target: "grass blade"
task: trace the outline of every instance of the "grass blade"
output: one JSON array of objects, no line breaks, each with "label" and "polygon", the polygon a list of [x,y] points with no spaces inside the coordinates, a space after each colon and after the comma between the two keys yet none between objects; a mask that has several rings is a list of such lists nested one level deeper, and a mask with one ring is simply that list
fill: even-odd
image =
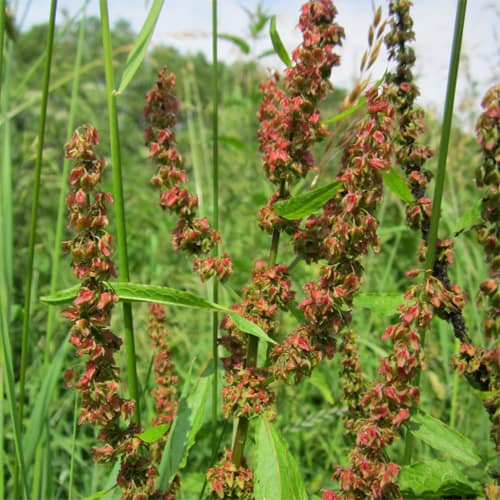
[{"label": "grass blade", "polygon": [[204,420],[206,403],[209,395],[209,391],[211,380],[214,374],[204,374],[195,382],[194,387],[191,386],[190,375],[188,375],[173,424],[168,436],[163,453],[161,462],[158,469],[159,475],[158,485],[161,490],[166,491],[171,481],[178,471],[186,465],[187,457],[190,448],[194,445],[196,436]]},{"label": "grass blade", "polygon": [[291,59],[282,42],[279,34],[277,30],[276,21],[276,17],[275,15],[271,17],[270,24],[270,35],[273,47],[275,52],[281,60],[287,67],[291,66]]},{"label": "grass blade", "polygon": [[[41,186],[41,174],[42,164],[49,89],[52,61],[57,1],[51,0],[47,39],[46,56],[42,88],[42,98],[40,110],[40,118],[37,139],[35,170],[34,175],[32,204],[28,251],[28,257],[25,288],[23,318],[23,323],[21,343],[21,354],[19,384],[18,415],[20,432],[22,432],[22,426],[24,413],[26,377],[28,354],[28,340],[31,323],[31,309],[35,250],[36,234],[37,230],[39,197]],[[23,471],[16,470],[14,481],[14,497],[18,496],[18,471],[23,477],[23,482],[27,482]]]},{"label": "grass blade", "polygon": [[34,457],[38,443],[43,435],[43,428],[48,417],[53,394],[60,379],[61,372],[63,371],[63,365],[71,346],[66,338],[53,358],[48,372],[44,378],[40,388],[39,388],[27,426],[27,430],[23,438],[23,449],[26,463],[30,464]]},{"label": "grass blade", "polygon": [[249,54],[250,52],[250,47],[248,43],[243,39],[240,37],[234,35],[223,33],[218,33],[217,38],[224,40],[229,41],[238,46],[241,51],[245,54]]},{"label": "grass blade", "polygon": [[146,19],[138,35],[126,62],[116,91],[114,91],[115,95],[121,95],[133,78],[138,70],[146,54],[152,35],[160,14],[161,10],[163,6],[164,0],[153,0],[152,4]]}]

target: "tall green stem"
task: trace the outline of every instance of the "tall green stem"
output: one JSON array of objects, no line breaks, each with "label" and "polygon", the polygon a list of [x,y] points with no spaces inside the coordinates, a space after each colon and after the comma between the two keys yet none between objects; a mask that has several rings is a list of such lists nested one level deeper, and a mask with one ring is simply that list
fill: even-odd
[{"label": "tall green stem", "polygon": [[[232,451],[232,461],[236,466],[240,466],[243,454],[248,431],[249,422],[248,418],[242,417],[238,419]],[[257,361],[259,338],[249,334],[246,357],[246,368],[257,366]],[[270,249],[267,266],[269,268],[273,267],[276,263],[280,237],[280,231],[275,229],[274,230],[272,236]],[[280,188],[280,197],[282,197],[285,190],[285,183],[282,181]]]},{"label": "tall green stem", "polygon": [[[23,317],[23,324],[21,342],[21,351],[17,424],[20,434],[22,435],[24,408],[28,346],[30,323],[34,265],[34,261],[39,199],[41,184],[41,173],[48,99],[55,27],[57,0],[52,0],[50,6],[45,64],[42,86],[42,95],[39,126],[37,137],[36,157],[34,175],[32,205],[29,238]],[[27,491],[26,479],[23,469],[22,456],[18,456],[14,476],[14,483],[13,494],[16,499],[19,494],[19,475],[21,475],[26,495]]]},{"label": "tall green stem", "polygon": [[[214,230],[219,231],[219,205],[218,194],[219,190],[218,139],[218,68],[217,35],[217,0],[212,0],[212,103],[213,107],[212,120],[212,136],[213,158],[212,181],[212,203],[213,219],[212,223]],[[218,314],[214,311],[212,315],[212,345],[213,367],[214,372],[213,376],[212,397],[212,454],[214,458],[217,450],[217,424],[218,402],[218,322]],[[215,277],[213,280],[213,302],[218,303],[219,296],[218,281]],[[218,246],[216,245],[214,249],[214,255],[218,256]]]},{"label": "tall green stem", "polygon": [[456,88],[461,49],[463,31],[467,2],[467,0],[459,0],[457,8],[452,49],[447,86],[446,97],[442,130],[440,144],[436,179],[433,200],[428,243],[425,265],[427,269],[433,269],[436,255],[436,246],[438,235],[438,230],[441,211],[441,206],[444,184],[446,173],[446,166],[451,129]]},{"label": "tall green stem", "polygon": [[19,422],[22,427],[24,409],[25,385],[27,361],[28,341],[30,326],[30,319],[34,262],[34,256],[38,215],[39,198],[41,183],[41,172],[43,156],[44,139],[49,89],[55,27],[57,0],[51,0],[51,2],[47,41],[46,57],[42,88],[42,97],[39,126],[37,141],[36,157],[33,188],[32,206],[29,239],[24,305],[23,318],[23,325],[21,347],[20,377],[19,388],[19,402],[18,406]]},{"label": "tall green stem", "polygon": [[6,15],[6,0],[0,0],[0,97],[2,92],[3,80],[3,58],[4,42],[4,38],[6,23],[5,25]]},{"label": "tall green stem", "polygon": [[[114,78],[112,60],[111,35],[109,25],[109,18],[106,0],[100,0],[100,10],[106,81],[106,90],[109,121],[112,167],[113,187],[115,203],[115,214],[116,220],[119,264],[118,273],[120,281],[129,282],[129,276],[127,242],[121,162],[118,120],[116,102],[116,97],[113,92],[114,88]],[[137,377],[136,360],[132,313],[131,304],[124,301],[123,306],[125,337],[125,344],[127,367],[127,373],[130,396],[135,402],[135,410],[134,417],[136,422],[140,425],[140,404]]]},{"label": "tall green stem", "polygon": [[[433,270],[436,257],[436,247],[438,236],[439,223],[441,212],[441,205],[445,179],[446,175],[446,166],[453,113],[454,102],[460,57],[463,31],[467,2],[467,0],[459,0],[458,2],[454,30],[452,50],[449,69],[443,123],[441,136],[435,187],[433,197],[432,210],[427,251],[425,265],[426,269]],[[405,443],[404,459],[404,463],[409,464],[414,453],[415,442],[411,433],[407,431]],[[420,387],[421,371],[419,370],[416,379],[416,386]],[[425,345],[425,331],[422,331],[421,345],[423,349]]]}]

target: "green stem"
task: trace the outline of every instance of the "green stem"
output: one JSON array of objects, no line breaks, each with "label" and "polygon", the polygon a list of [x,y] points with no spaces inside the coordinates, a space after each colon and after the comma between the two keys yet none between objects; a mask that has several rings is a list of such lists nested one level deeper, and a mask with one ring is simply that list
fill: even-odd
[{"label": "green stem", "polygon": [[71,449],[70,470],[68,492],[68,500],[72,500],[73,494],[74,473],[75,457],[76,444],[76,440],[78,425],[78,407],[79,403],[78,398],[78,394],[79,393],[75,392],[74,408],[73,421],[72,438]]},{"label": "green stem", "polygon": [[[245,443],[248,432],[249,421],[248,418],[241,417],[238,419],[232,451],[232,461],[238,468],[241,464],[241,460],[244,452]],[[259,338],[249,334],[246,358],[246,368],[254,367],[257,365],[257,361]],[[267,267],[270,268],[276,265],[280,236],[280,231],[275,229],[273,231]],[[282,181],[280,188],[280,197],[282,197],[285,190],[285,183]]]},{"label": "green stem", "polygon": [[4,40],[5,28],[6,0],[0,0],[0,58],[0,97],[1,95],[2,86],[3,80],[3,60]]},{"label": "green stem", "polygon": [[39,198],[41,183],[41,173],[48,99],[54,36],[57,0],[51,1],[47,41],[46,58],[42,88],[42,97],[37,144],[33,189],[33,193],[27,264],[23,320],[23,328],[22,333],[18,412],[19,423],[22,428],[24,410],[25,388],[28,348],[28,339],[30,327],[30,316],[32,296],[32,289],[34,265],[34,258],[38,212]]},{"label": "green stem", "polygon": [[[446,175],[446,166],[453,113],[454,102],[458,72],[467,0],[459,0],[457,8],[454,30],[452,50],[449,69],[445,106],[438,161],[436,180],[433,198],[428,244],[425,264],[426,270],[433,270],[436,257],[436,248],[438,236],[439,223],[441,212],[441,205],[445,179]],[[404,464],[409,464],[414,454],[415,444],[415,440],[412,434],[407,430],[405,443],[404,460]],[[425,345],[426,332],[423,330],[421,338],[421,348],[423,349]],[[416,377],[416,386],[420,387],[421,370],[419,370]]]},{"label": "green stem", "polygon": [[[67,180],[70,163],[69,159],[65,159],[63,165],[63,171],[61,176],[60,189],[54,246],[52,252],[52,259],[50,289],[50,294],[55,293],[58,285],[59,271],[59,265],[61,254],[61,243],[63,236],[64,224],[66,216],[65,204],[67,189]],[[80,22],[78,43],[77,48],[74,70],[75,77],[73,81],[72,88],[70,108],[66,134],[67,139],[71,138],[74,127],[79,85],[80,81],[80,71],[83,49],[86,19],[84,14]],[[48,311],[45,345],[44,348],[44,372],[50,363],[52,336],[54,328],[56,309],[51,307]]]},{"label": "green stem", "polygon": [[[452,388],[452,395],[450,407],[450,414],[449,425],[452,429],[455,428],[458,408],[458,393],[460,380],[460,376],[456,368],[453,373]],[[455,355],[458,356],[460,351],[460,341],[457,339],[455,339]]]},{"label": "green stem", "polygon": [[[113,188],[114,193],[119,265],[118,272],[120,281],[129,282],[129,276],[127,242],[121,162],[118,120],[116,102],[116,97],[114,93],[114,79],[112,59],[111,37],[109,25],[109,18],[106,0],[100,0],[100,10],[106,81],[106,89],[109,120],[112,166]],[[128,381],[130,396],[135,402],[134,420],[140,425],[140,401],[137,378],[136,358],[131,304],[123,301],[123,316],[125,335],[125,344]]]},{"label": "green stem", "polygon": [[454,102],[460,58],[463,31],[467,0],[459,0],[457,8],[452,49],[447,86],[443,125],[442,129],[435,186],[433,200],[427,252],[425,264],[427,269],[433,270],[436,254],[436,246],[438,235],[438,230],[441,211],[441,206],[444,184],[446,173],[446,166],[453,113]]},{"label": "green stem", "polygon": [[[426,269],[433,270],[436,257],[436,250],[443,192],[446,173],[446,166],[452,122],[454,102],[460,58],[461,47],[467,0],[459,0],[455,22],[452,51],[449,70],[443,123],[440,144],[437,171],[433,199],[429,235],[425,265]],[[422,334],[421,343],[423,349],[425,344],[425,330]],[[420,372],[417,381],[420,382]]]},{"label": "green stem", "polygon": [[[215,230],[219,232],[219,202],[218,198],[219,186],[218,143],[218,63],[217,40],[217,0],[212,0],[212,103],[213,107],[212,120],[212,136],[213,158],[212,181],[212,202],[213,220],[212,225]],[[217,448],[217,425],[218,403],[218,372],[217,368],[218,364],[218,314],[214,311],[212,315],[212,345],[213,367],[214,372],[212,390],[212,454],[215,456]],[[218,304],[219,293],[218,282],[217,278],[213,278],[213,301]],[[218,246],[216,245],[214,249],[214,256],[218,256]]]}]

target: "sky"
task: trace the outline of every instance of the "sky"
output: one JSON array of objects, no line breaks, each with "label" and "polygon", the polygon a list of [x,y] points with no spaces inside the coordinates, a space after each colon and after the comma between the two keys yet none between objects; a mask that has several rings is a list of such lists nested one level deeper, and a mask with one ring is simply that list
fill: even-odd
[{"label": "sky", "polygon": [[[457,0],[414,0],[413,15],[416,36],[415,47],[417,57],[416,74],[421,91],[421,104],[432,106],[441,115],[444,102]],[[493,83],[500,83],[500,0],[468,0],[456,104],[460,106],[472,98],[473,105],[479,106],[480,98]],[[212,0],[165,0],[151,43],[176,46],[181,52],[202,52],[211,59],[211,44],[210,37]],[[337,22],[345,28],[346,36],[343,46],[339,51],[341,58],[341,66],[332,72],[332,83],[336,86],[350,88],[358,75],[360,60],[367,45],[367,32],[373,16],[373,7],[382,4],[385,14],[388,2],[384,0],[335,0],[338,11]],[[278,31],[289,53],[300,41],[300,33],[296,28],[299,10],[304,0],[218,0],[218,29],[220,33],[234,34],[244,38],[248,38],[248,16],[244,8],[254,12],[259,3],[267,13],[276,15]],[[152,1],[138,0],[107,0],[111,25],[120,18],[128,20],[134,30],[139,31]],[[20,0],[19,13],[28,4],[23,29],[48,20],[50,0]],[[218,49],[220,59],[229,62],[247,57],[232,43],[221,40]],[[63,10],[72,15],[82,6],[83,0],[59,0],[57,15],[61,20]],[[266,30],[264,38],[252,44],[252,54],[257,54],[271,47],[270,40]],[[282,69],[283,65],[276,56],[262,59],[262,65],[271,69]],[[89,0],[87,8],[88,14],[99,15],[99,0]],[[386,67],[386,62],[374,66],[372,73],[374,82],[382,75]]]}]

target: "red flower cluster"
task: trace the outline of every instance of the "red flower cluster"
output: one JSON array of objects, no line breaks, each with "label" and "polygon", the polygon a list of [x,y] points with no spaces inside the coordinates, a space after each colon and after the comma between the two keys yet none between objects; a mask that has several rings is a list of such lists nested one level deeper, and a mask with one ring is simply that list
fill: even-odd
[{"label": "red flower cluster", "polygon": [[179,220],[172,234],[172,242],[174,250],[179,250],[193,256],[196,271],[204,282],[215,275],[220,281],[232,273],[231,260],[227,253],[216,257],[205,257],[221,240],[219,233],[210,227],[207,218],[197,218],[198,197],[179,185],[187,182],[186,174],[182,167],[182,158],[175,146],[176,142],[174,130],[179,106],[174,94],[175,76],[165,69],[158,72],[158,78],[153,89],[147,93],[144,115],[150,124],[145,130],[145,142],[149,149],[149,156],[157,166],[157,172],[152,179],[152,184],[160,191],[160,206],[172,213],[176,214]]},{"label": "red flower cluster", "polygon": [[415,107],[414,103],[419,94],[418,88],[414,81],[412,70],[415,60],[415,51],[408,43],[414,40],[413,22],[410,12],[412,4],[411,0],[391,0],[389,9],[391,29],[385,39],[389,55],[389,59],[397,62],[397,68],[386,75],[387,86],[386,93],[398,114],[398,132],[394,138],[396,143],[395,152],[397,163],[406,173],[409,187],[415,200],[407,206],[407,219],[410,227],[421,230],[426,241],[429,227],[431,210],[431,200],[424,195],[431,176],[430,171],[424,169],[423,165],[427,159],[433,156],[432,150],[428,147],[417,142],[424,129],[424,111],[420,108]]},{"label": "red flower cluster", "polygon": [[315,164],[310,149],[314,143],[322,140],[327,134],[327,128],[320,123],[318,104],[326,95],[331,86],[329,78],[332,67],[339,64],[339,56],[333,52],[335,46],[340,45],[344,34],[343,28],[335,23],[336,10],[330,0],[312,0],[303,4],[299,24],[303,37],[303,42],[292,54],[293,64],[286,71],[282,88],[280,88],[278,74],[259,85],[263,96],[258,115],[260,123],[258,137],[264,171],[271,182],[279,186],[279,190],[274,193],[268,204],[260,213],[260,227],[271,232],[274,228],[291,232],[296,228],[296,224],[278,217],[271,207],[276,200],[287,198],[286,185],[305,177]]},{"label": "red flower cluster", "polygon": [[[167,424],[171,424],[174,418],[177,409],[176,388],[178,378],[174,373],[174,366],[172,362],[165,317],[165,307],[159,304],[152,304],[149,309],[148,332],[152,342],[152,346],[155,352],[153,359],[153,367],[156,385],[152,391],[152,395],[155,402],[156,415],[153,420],[153,425]],[[163,449],[167,436],[165,435],[162,439],[154,443],[152,447],[152,453],[156,463],[160,461]]]},{"label": "red flower cluster", "polygon": [[250,469],[243,466],[237,466],[233,464],[231,450],[226,450],[223,458],[213,467],[209,469],[207,478],[211,491],[216,498],[225,499],[232,499],[251,500],[254,498],[253,493],[253,475]]},{"label": "red flower cluster", "polygon": [[498,449],[500,445],[500,346],[498,340],[500,329],[500,182],[500,86],[495,86],[486,93],[483,103],[484,112],[480,116],[476,127],[478,143],[482,149],[483,161],[476,171],[476,183],[479,188],[486,186],[488,190],[482,201],[482,223],[476,228],[478,240],[483,247],[490,270],[490,276],[481,283],[480,290],[480,297],[487,302],[489,307],[483,324],[486,338],[492,346],[486,348],[474,347],[471,342],[461,344],[460,356],[456,363],[459,372],[473,377],[481,390],[488,391],[491,395],[483,402],[492,422],[491,436]]},{"label": "red flower cluster", "polygon": [[338,349],[340,356],[341,373],[340,373],[343,392],[343,401],[347,404],[349,417],[345,425],[345,434],[353,434],[353,424],[364,415],[365,409],[361,401],[362,395],[366,390],[366,379],[363,374],[361,368],[356,341],[356,334],[351,330],[347,330],[342,336]]},{"label": "red flower cluster", "polygon": [[392,152],[391,138],[394,110],[385,99],[377,94],[376,89],[367,93],[370,118],[359,126],[351,144],[347,145],[342,162],[342,170],[337,179],[342,182],[344,188],[325,204],[322,214],[309,216],[304,227],[293,236],[296,252],[308,262],[325,259],[328,264],[321,269],[319,281],[305,284],[306,298],[298,305],[304,312],[306,323],[300,326],[286,338],[283,344],[273,347],[271,354],[274,375],[279,378],[287,378],[292,374],[297,382],[303,376],[308,376],[313,368],[324,356],[331,358],[335,351],[336,337],[341,330],[350,323],[352,300],[360,285],[362,270],[359,260],[371,247],[377,250],[379,242],[376,233],[378,224],[374,214],[382,192],[382,181],[381,172],[389,168]]},{"label": "red flower cluster", "polygon": [[230,416],[251,418],[262,414],[265,412],[269,413],[271,405],[274,401],[275,396],[273,392],[266,387],[266,382],[267,370],[263,368],[252,367],[244,368],[240,365],[238,365],[226,373],[226,381],[227,385],[222,389],[223,407],[223,413],[226,418]]},{"label": "red flower cluster", "polygon": [[112,202],[111,194],[102,192],[93,193],[101,179],[105,161],[96,157],[94,147],[98,142],[98,135],[95,128],[84,126],[73,134],[71,141],[66,146],[66,157],[76,162],[69,176],[70,190],[67,199],[69,214],[69,227],[76,231],[73,239],[64,243],[63,248],[70,253],[75,276],[82,281],[81,286],[73,305],[64,310],[62,314],[73,322],[70,341],[75,347],[78,356],[87,356],[85,372],[74,382],[74,372],[66,372],[65,378],[68,385],[74,385],[81,397],[80,425],[85,422],[101,427],[98,437],[104,441],[104,445],[94,448],[94,460],[101,462],[109,462],[118,459],[122,460],[117,482],[122,488],[123,498],[148,498],[153,489],[156,470],[152,464],[147,445],[134,435],[140,430],[132,422],[125,428],[120,428],[120,419],[130,420],[134,409],[134,403],[121,397],[118,392],[120,377],[114,358],[122,342],[110,329],[111,313],[117,298],[112,289],[106,282],[115,274],[111,254],[111,237],[106,230],[107,225],[106,204]]},{"label": "red flower cluster", "polygon": [[380,361],[379,378],[375,380],[361,398],[357,407],[362,416],[348,425],[356,434],[355,446],[350,456],[350,466],[345,468],[337,467],[334,476],[341,486],[342,494],[325,492],[323,499],[345,499],[368,498],[377,499],[400,498],[398,486],[396,482],[399,470],[396,464],[387,462],[385,449],[398,435],[399,428],[409,418],[411,407],[418,402],[419,392],[413,381],[421,368],[423,356],[420,343],[421,332],[428,330],[433,315],[431,303],[440,308],[444,306],[450,308],[454,296],[434,277],[428,275],[424,285],[411,286],[405,295],[406,302],[399,307],[400,319],[398,323],[387,328],[382,338],[391,340],[393,353]]},{"label": "red flower cluster", "polygon": [[[221,326],[228,334],[220,338],[220,343],[230,352],[230,356],[223,358],[223,363],[226,370],[226,380],[228,384],[223,390],[224,410],[226,416],[233,410],[238,415],[250,417],[265,412],[274,399],[274,395],[264,384],[268,370],[247,366],[244,359],[247,345],[247,334],[242,334],[228,315],[224,317]],[[266,270],[265,262],[257,261],[252,278],[252,283],[243,290],[243,303],[232,308],[237,312],[260,326],[267,334],[272,336],[276,329],[277,325],[275,318],[278,309],[286,311],[294,296],[288,276],[288,271],[286,265],[277,265]]]}]

